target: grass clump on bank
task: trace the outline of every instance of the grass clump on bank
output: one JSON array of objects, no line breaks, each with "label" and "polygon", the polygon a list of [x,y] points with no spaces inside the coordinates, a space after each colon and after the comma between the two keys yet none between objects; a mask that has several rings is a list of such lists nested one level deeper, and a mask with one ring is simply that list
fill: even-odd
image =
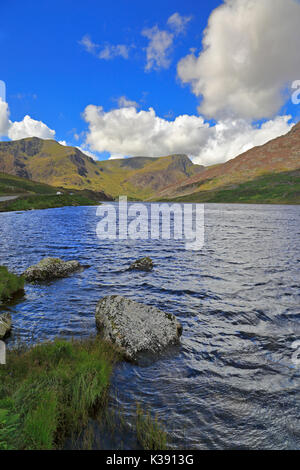
[{"label": "grass clump on bank", "polygon": [[157,416],[153,419],[151,415],[150,411],[144,412],[141,406],[137,403],[136,418],[136,429],[137,439],[140,444],[144,450],[168,450],[168,436],[164,429],[162,425],[158,420]]},{"label": "grass clump on bank", "polygon": [[5,266],[0,266],[0,300],[6,300],[12,297],[16,293],[24,289],[24,281],[23,277],[21,277],[9,272]]},{"label": "grass clump on bank", "polygon": [[77,194],[64,194],[58,195],[36,195],[23,197],[16,199],[4,202],[0,204],[0,212],[17,211],[22,211],[36,209],[42,209],[55,208],[67,206],[83,206],[94,205],[96,204],[95,200],[83,195]]},{"label": "grass clump on bank", "polygon": [[67,436],[77,435],[87,423],[89,416],[93,416],[97,409],[104,405],[107,398],[107,392],[113,365],[118,356],[116,350],[110,345],[96,338],[87,340],[69,342],[65,340],[56,340],[52,343],[44,343],[23,351],[12,351],[7,354],[7,365],[0,367],[0,449],[31,449],[35,450],[58,449],[62,447]]}]

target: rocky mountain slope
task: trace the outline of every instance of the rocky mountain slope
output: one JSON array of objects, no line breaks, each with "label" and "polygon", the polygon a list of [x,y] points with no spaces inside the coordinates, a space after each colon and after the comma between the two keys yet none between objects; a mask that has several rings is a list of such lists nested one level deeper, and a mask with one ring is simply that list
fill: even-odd
[{"label": "rocky mountain slope", "polygon": [[208,167],[204,171],[189,178],[179,184],[171,185],[158,193],[157,198],[197,201],[218,202],[238,202],[242,200],[253,202],[257,201],[262,202],[295,202],[300,201],[299,175],[300,171],[300,122],[291,129],[288,134],[277,138],[261,146],[256,147],[225,163]]},{"label": "rocky mountain slope", "polygon": [[55,141],[36,138],[28,138],[17,141],[0,143],[0,171],[54,186],[61,186],[65,188],[90,189],[97,191],[102,191],[113,196],[123,194],[129,197],[143,199],[154,195],[168,185],[178,183],[202,171],[204,167],[194,165],[186,155],[174,155],[156,158],[146,157],[136,157],[129,159],[124,159],[101,161],[96,161],[86,155],[76,148],[61,145]]},{"label": "rocky mountain slope", "polygon": [[173,200],[193,202],[241,202],[300,203],[300,122],[288,133],[261,146],[256,147],[225,163],[208,167],[193,164],[186,155],[172,155],[164,157],[138,157],[101,161],[95,161],[76,148],[61,145],[55,141],[30,138],[12,142],[0,142],[0,171],[53,186],[76,189],[86,189],[103,192],[111,196],[126,195],[130,198],[142,200]]}]

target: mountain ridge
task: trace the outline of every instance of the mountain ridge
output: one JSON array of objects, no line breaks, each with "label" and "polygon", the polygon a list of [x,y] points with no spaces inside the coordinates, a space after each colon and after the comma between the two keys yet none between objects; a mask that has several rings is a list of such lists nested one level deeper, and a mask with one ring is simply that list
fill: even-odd
[{"label": "mountain ridge", "polygon": [[129,159],[120,159],[101,161],[97,161],[86,155],[80,150],[74,147],[64,146],[53,140],[45,140],[34,137],[11,142],[0,142],[0,171],[54,186],[59,186],[71,189],[90,189],[94,191],[102,191],[115,197],[123,193],[133,198],[144,198],[152,196],[159,190],[168,185],[179,182],[203,170],[202,166],[193,164],[186,155],[171,155],[164,157],[133,157]]},{"label": "mountain ridge", "polygon": [[300,168],[300,121],[287,134],[278,137],[260,146],[254,147],[234,158],[227,161],[227,162],[207,167],[199,174],[187,179],[178,185],[170,185],[157,194],[157,198],[177,198],[182,197],[186,198],[189,195],[193,195],[193,200],[197,191],[200,193],[218,190],[232,189],[233,186],[242,184],[259,178],[264,175],[293,172]]},{"label": "mountain ridge", "polygon": [[[206,167],[194,164],[185,154],[177,154],[161,157],[149,157],[145,156],[99,161],[94,160],[77,148],[62,145],[53,140],[45,140],[34,137],[11,142],[0,142],[0,171],[57,187],[63,187],[69,189],[101,191],[112,196],[127,195],[129,199],[150,200],[179,200],[198,202],[220,202],[224,201],[239,202],[252,202],[259,201],[300,203],[299,177],[300,163],[300,121],[286,134],[270,141],[263,145],[255,147],[224,163]],[[264,193],[269,196],[264,198]]]}]

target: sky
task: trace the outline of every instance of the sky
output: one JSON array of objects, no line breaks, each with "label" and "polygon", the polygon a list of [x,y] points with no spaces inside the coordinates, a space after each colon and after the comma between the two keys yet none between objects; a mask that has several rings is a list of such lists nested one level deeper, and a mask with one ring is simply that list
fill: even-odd
[{"label": "sky", "polygon": [[0,0],[0,79],[6,84],[6,95],[0,83],[0,135],[2,140],[14,140],[33,136],[56,139],[63,145],[77,146],[93,158],[102,159],[144,155],[151,156],[185,153],[196,163],[209,165],[225,161],[253,147],[285,133],[300,119],[300,7],[299,0],[176,0],[165,0],[146,2],[134,0],[86,0],[82,2],[67,0],[38,1]]}]

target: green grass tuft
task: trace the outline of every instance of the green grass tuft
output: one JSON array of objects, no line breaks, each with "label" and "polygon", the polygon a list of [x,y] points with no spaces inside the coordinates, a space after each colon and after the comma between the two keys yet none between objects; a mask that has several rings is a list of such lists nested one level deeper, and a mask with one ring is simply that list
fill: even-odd
[{"label": "green grass tuft", "polygon": [[168,450],[168,436],[164,429],[162,425],[159,421],[157,416],[153,419],[149,410],[145,412],[138,403],[137,405],[136,416],[136,429],[137,439],[140,444],[144,450]]},{"label": "green grass tuft", "polygon": [[5,266],[0,266],[0,300],[6,300],[12,297],[16,293],[24,289],[24,279],[21,277],[9,272]]},{"label": "green grass tuft", "polygon": [[7,365],[0,367],[0,449],[56,449],[62,447],[67,436],[77,435],[87,424],[89,417],[106,402],[109,383],[113,365],[118,357],[118,352],[111,346],[97,338],[83,341],[76,341],[56,340],[52,343],[41,344],[29,349],[21,351],[9,351],[7,359]]}]

